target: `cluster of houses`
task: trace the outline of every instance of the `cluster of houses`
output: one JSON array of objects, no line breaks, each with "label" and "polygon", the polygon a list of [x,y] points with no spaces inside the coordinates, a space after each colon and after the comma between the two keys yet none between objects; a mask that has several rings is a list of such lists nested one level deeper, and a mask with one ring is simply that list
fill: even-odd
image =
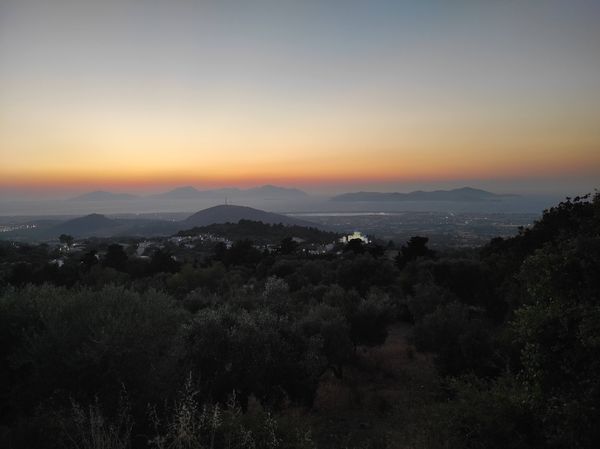
[{"label": "cluster of houses", "polygon": [[[154,251],[168,247],[175,247],[190,251],[198,248],[198,244],[207,244],[207,247],[219,242],[225,244],[228,249],[233,243],[233,240],[207,233],[189,236],[175,236],[143,240],[138,242],[118,242],[131,256],[144,259],[149,258]],[[330,243],[308,243],[304,239],[297,237],[292,238],[306,254],[315,255],[321,255],[340,251],[340,244],[346,244],[352,240],[357,239],[365,243],[370,243],[368,237],[359,232],[355,232]],[[76,241],[69,243],[60,243],[56,246],[60,256],[50,261],[60,267],[64,264],[65,257],[87,250],[88,246],[85,241]],[[277,251],[279,243],[255,244],[256,249],[271,251]],[[178,256],[174,254],[173,258],[177,260]],[[96,257],[100,257],[97,253]]]}]

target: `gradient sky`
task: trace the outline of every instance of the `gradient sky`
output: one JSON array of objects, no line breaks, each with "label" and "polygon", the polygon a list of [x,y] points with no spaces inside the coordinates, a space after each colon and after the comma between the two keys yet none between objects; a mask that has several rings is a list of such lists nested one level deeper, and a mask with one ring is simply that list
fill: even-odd
[{"label": "gradient sky", "polygon": [[273,183],[317,189],[363,187],[397,189],[407,185],[492,184],[500,190],[588,189],[599,186],[600,165],[600,2],[591,0],[351,1],[169,1],[1,0],[0,5],[0,188],[6,192],[111,189],[132,191],[190,184],[200,187]]}]

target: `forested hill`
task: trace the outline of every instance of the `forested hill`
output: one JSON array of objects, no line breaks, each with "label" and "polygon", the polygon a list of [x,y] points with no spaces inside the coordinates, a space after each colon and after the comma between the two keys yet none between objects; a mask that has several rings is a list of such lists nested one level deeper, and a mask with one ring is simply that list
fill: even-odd
[{"label": "forested hill", "polygon": [[285,215],[270,212],[245,206],[231,205],[218,205],[196,212],[180,223],[181,226],[204,226],[216,223],[228,223],[226,222],[236,223],[240,220],[251,220],[277,224],[281,223],[287,225],[310,225],[312,223]]},{"label": "forested hill", "polygon": [[234,241],[246,239],[262,243],[277,243],[286,238],[299,238],[311,243],[329,243],[339,238],[339,234],[332,232],[325,231],[315,228],[296,225],[273,224],[269,224],[258,221],[248,220],[243,219],[236,223],[222,223],[203,226],[181,231],[176,235],[181,236],[193,236],[203,234],[210,234],[226,238]]}]

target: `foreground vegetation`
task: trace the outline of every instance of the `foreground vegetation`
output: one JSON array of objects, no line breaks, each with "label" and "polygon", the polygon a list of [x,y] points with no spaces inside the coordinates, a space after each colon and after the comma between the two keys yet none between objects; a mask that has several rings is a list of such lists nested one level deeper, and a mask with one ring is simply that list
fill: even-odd
[{"label": "foreground vegetation", "polygon": [[388,247],[351,241],[340,254],[307,255],[285,236],[276,250],[258,250],[250,241],[238,240],[230,247],[217,242],[208,255],[174,260],[167,250],[158,250],[148,259],[135,258],[117,244],[69,256],[63,266],[51,265],[52,251],[45,246],[2,245],[0,316],[0,446],[8,448],[326,448],[593,448],[600,439],[600,242],[600,196],[570,199],[545,212],[537,223],[510,239],[495,239],[480,249],[437,253],[427,247],[427,239],[415,237],[401,247],[396,256]]}]

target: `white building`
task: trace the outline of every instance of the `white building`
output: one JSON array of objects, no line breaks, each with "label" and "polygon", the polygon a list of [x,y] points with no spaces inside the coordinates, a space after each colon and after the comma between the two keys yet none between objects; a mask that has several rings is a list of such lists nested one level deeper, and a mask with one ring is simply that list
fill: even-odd
[{"label": "white building", "polygon": [[356,239],[360,240],[364,243],[368,243],[370,242],[368,238],[360,232],[356,231],[351,234],[348,235],[341,238],[340,237],[340,242],[346,244],[352,240]]}]

